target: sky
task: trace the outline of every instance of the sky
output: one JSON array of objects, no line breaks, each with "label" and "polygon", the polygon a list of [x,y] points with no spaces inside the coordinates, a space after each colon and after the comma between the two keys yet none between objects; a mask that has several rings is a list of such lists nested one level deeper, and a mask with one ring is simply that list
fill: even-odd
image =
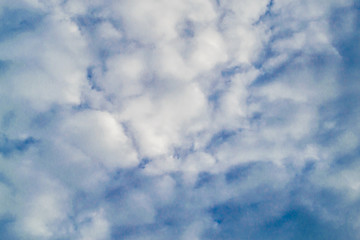
[{"label": "sky", "polygon": [[357,0],[31,0],[1,0],[0,5],[0,239],[9,240],[307,240],[360,240],[360,4]]}]

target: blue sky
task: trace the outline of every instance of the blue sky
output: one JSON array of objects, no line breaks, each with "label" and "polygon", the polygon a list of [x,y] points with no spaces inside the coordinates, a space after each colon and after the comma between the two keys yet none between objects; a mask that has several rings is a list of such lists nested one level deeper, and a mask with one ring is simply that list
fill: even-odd
[{"label": "blue sky", "polygon": [[360,6],[357,0],[237,0],[91,0],[5,0],[0,3],[0,239],[59,240],[63,239],[86,240],[168,240],[262,240],[266,239],[325,240],[360,239],[360,124],[360,82]]}]

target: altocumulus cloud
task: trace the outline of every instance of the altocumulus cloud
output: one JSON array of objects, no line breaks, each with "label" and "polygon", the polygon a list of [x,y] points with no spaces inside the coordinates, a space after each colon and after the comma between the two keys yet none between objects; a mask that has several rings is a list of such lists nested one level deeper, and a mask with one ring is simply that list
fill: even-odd
[{"label": "altocumulus cloud", "polygon": [[128,240],[161,239],[197,240],[214,239],[327,239],[360,239],[360,124],[360,45],[360,6],[357,0],[172,0],[3,0],[0,4],[0,239],[60,239],[97,240],[124,239]]}]

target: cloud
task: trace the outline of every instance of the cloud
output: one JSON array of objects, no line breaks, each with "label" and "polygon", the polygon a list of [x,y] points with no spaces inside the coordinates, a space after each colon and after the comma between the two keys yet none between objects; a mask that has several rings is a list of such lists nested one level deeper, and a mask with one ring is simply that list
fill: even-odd
[{"label": "cloud", "polygon": [[356,1],[266,1],[199,0],[191,1],[96,0],[50,1],[25,0],[21,1],[2,1],[0,8],[0,237],[6,239],[212,239],[358,239],[359,227],[358,207],[359,195],[359,112],[358,108],[359,38],[359,9]]},{"label": "cloud", "polygon": [[70,116],[59,129],[64,137],[64,142],[76,147],[89,157],[89,159],[97,161],[102,164],[107,168],[112,169],[120,167],[128,167],[137,165],[138,161],[136,153],[132,147],[131,141],[128,139],[123,130],[118,124],[116,120],[109,113],[97,111],[83,111]]}]

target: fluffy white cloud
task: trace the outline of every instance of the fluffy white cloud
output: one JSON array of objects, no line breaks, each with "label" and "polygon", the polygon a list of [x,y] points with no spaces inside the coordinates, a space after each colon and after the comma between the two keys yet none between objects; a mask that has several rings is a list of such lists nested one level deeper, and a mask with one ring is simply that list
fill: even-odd
[{"label": "fluffy white cloud", "polygon": [[54,104],[80,104],[81,100],[81,92],[86,86],[86,75],[83,74],[89,62],[90,55],[85,51],[86,43],[80,33],[77,25],[69,19],[69,16],[54,13],[54,15],[46,16],[37,27],[35,31],[29,32],[25,32],[11,38],[6,39],[0,46],[0,56],[3,61],[7,61],[11,63],[10,69],[6,72],[4,78],[8,80],[2,84],[2,95],[11,98],[15,98],[15,102],[20,100],[30,102],[30,106],[41,111],[46,110]]},{"label": "fluffy white cloud", "polygon": [[129,167],[137,165],[138,161],[137,154],[134,150],[131,142],[125,134],[123,129],[112,115],[106,112],[94,111],[87,111],[85,110],[69,117],[60,128],[65,141],[73,146],[77,147],[89,157],[91,161],[99,162],[109,169],[115,169],[119,167]]}]

